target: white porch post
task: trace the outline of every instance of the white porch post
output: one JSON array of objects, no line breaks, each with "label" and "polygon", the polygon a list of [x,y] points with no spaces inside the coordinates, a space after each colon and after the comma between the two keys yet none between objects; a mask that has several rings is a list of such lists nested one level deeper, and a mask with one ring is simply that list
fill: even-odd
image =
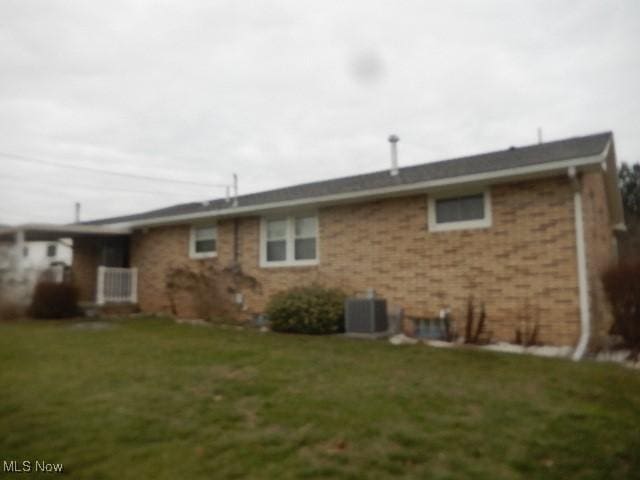
[{"label": "white porch post", "polygon": [[99,306],[104,304],[104,289],[105,267],[100,265],[97,270],[96,296],[96,302]]},{"label": "white porch post", "polygon": [[131,284],[130,301],[133,303],[137,303],[138,299],[138,270],[136,266],[131,269],[131,276],[130,278]]},{"label": "white porch post", "polygon": [[15,236],[14,254],[15,262],[15,268],[18,280],[23,282],[24,278],[24,260],[25,238],[25,234],[24,230],[20,229],[16,231]]}]

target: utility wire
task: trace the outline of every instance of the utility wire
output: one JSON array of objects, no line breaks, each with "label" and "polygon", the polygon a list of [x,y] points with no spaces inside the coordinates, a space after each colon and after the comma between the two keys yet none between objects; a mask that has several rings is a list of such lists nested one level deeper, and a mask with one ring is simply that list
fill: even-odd
[{"label": "utility wire", "polygon": [[[95,189],[101,192],[118,192],[142,195],[160,195],[169,196],[173,195],[178,196],[196,196],[195,192],[189,192],[178,190],[165,191],[155,190],[139,190],[119,188],[90,185],[77,183],[73,184],[65,181],[65,190],[90,190]],[[14,178],[0,178],[0,182],[5,181],[9,183],[9,187],[15,187],[21,190],[30,189],[36,193],[41,192],[44,188],[60,194],[60,189],[48,188],[52,185],[43,185],[25,184],[21,179],[13,177]]]},{"label": "utility wire", "polygon": [[110,175],[124,177],[171,183],[176,183],[192,185],[197,185],[205,187],[226,188],[228,184],[213,184],[183,180],[158,177],[136,174],[110,171],[98,168],[78,165],[73,165],[16,154],[8,152],[0,152],[0,156],[14,160],[53,166],[63,168],[81,170]]},{"label": "utility wire", "polygon": [[64,184],[57,186],[48,182],[41,184],[41,179],[14,175],[6,175],[0,178],[0,183],[6,182],[8,188],[15,187],[20,189],[24,188],[36,190],[49,189],[58,193],[70,191],[85,190],[91,190],[103,192],[117,192],[154,195],[197,196],[202,196],[202,193],[195,187],[180,189],[171,188],[171,186],[166,186],[158,185],[156,190],[152,185],[140,187],[143,189],[133,188],[123,188],[98,186],[94,182],[86,183],[82,183],[78,181],[68,181],[65,179]]}]

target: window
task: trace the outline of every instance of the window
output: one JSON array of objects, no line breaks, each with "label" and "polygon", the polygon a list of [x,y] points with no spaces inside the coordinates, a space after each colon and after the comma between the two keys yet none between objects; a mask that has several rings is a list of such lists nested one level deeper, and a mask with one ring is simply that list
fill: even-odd
[{"label": "window", "polygon": [[215,225],[203,225],[201,226],[193,226],[191,230],[190,241],[190,258],[204,258],[216,256],[217,252],[217,229]]},{"label": "window", "polygon": [[286,250],[287,240],[287,219],[278,219],[276,220],[268,220],[266,224],[267,237],[266,248],[266,258],[267,262],[279,262],[286,261],[287,254]]},{"label": "window", "polygon": [[47,257],[52,258],[50,257],[55,257],[57,253],[57,245],[52,243],[47,245],[47,251],[46,253]]},{"label": "window", "polygon": [[459,229],[484,228],[491,226],[491,213],[490,194],[488,190],[481,193],[453,196],[430,196],[428,212],[429,220],[429,231],[439,231]]},{"label": "window", "polygon": [[262,219],[261,266],[282,266],[313,265],[318,263],[317,232],[318,228],[317,217],[312,214]]},{"label": "window", "polygon": [[294,233],[295,237],[294,258],[296,260],[314,260],[316,257],[316,230],[317,226],[315,217],[303,217],[301,218],[295,218],[294,223],[295,221]]}]

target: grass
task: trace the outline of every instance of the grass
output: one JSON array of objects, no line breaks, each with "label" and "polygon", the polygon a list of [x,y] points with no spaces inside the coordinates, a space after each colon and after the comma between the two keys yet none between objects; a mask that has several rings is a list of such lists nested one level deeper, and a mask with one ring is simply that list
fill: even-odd
[{"label": "grass", "polygon": [[231,328],[178,325],[166,320],[113,321],[107,330],[80,329],[71,322],[39,322],[0,324],[0,460],[42,460],[64,464],[65,472],[75,478],[376,478],[399,477],[515,479],[522,478],[559,479],[640,478],[640,373],[610,364],[581,363],[462,349],[453,351],[416,346],[394,347],[382,342],[272,334]]}]

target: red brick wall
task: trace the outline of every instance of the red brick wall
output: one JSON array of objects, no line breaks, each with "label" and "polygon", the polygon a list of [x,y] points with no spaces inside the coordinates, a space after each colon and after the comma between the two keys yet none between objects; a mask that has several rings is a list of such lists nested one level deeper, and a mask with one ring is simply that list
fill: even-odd
[{"label": "red brick wall", "polygon": [[[189,259],[188,251],[190,226],[186,225],[180,225],[137,231],[133,234],[130,243],[130,261],[132,266],[139,267],[138,276],[138,300],[142,311],[155,312],[171,312],[170,303],[166,287],[167,273],[174,267],[187,266],[196,267],[198,261]],[[195,309],[192,296],[178,291],[176,301],[179,314],[184,312],[190,316],[195,316]]]},{"label": "red brick wall", "polygon": [[[567,178],[560,177],[491,187],[493,226],[487,229],[429,232],[427,225],[427,196],[423,195],[328,207],[319,209],[319,237],[320,264],[313,267],[259,268],[259,217],[246,217],[239,220],[239,258],[243,271],[257,279],[261,289],[243,291],[248,313],[261,312],[272,293],[294,286],[314,282],[343,287],[352,292],[373,288],[391,303],[403,306],[409,315],[422,316],[434,315],[444,306],[452,307],[454,318],[462,319],[467,299],[471,295],[486,303],[488,326],[495,339],[513,341],[515,329],[527,310],[532,317],[539,317],[541,339],[548,343],[575,344],[579,333],[579,315],[572,191]],[[132,239],[131,262],[140,268],[139,296],[142,309],[146,311],[169,311],[164,282],[167,270],[172,265],[195,265],[199,262],[212,262],[221,266],[228,266],[233,260],[233,220],[219,220],[218,225],[218,258],[192,261],[188,257],[189,226],[158,227],[135,233]],[[608,228],[595,219],[591,224],[597,238],[605,236],[598,230]],[[189,299],[183,298],[183,312],[189,313]]]},{"label": "red brick wall", "polygon": [[610,218],[606,200],[604,177],[601,173],[590,173],[583,176],[582,181],[582,194],[583,210],[589,291],[590,308],[594,334],[592,343],[597,343],[599,338],[607,333],[613,320],[604,292],[601,281],[601,275],[604,269],[615,261],[614,236],[611,228],[607,228],[610,223]]}]

